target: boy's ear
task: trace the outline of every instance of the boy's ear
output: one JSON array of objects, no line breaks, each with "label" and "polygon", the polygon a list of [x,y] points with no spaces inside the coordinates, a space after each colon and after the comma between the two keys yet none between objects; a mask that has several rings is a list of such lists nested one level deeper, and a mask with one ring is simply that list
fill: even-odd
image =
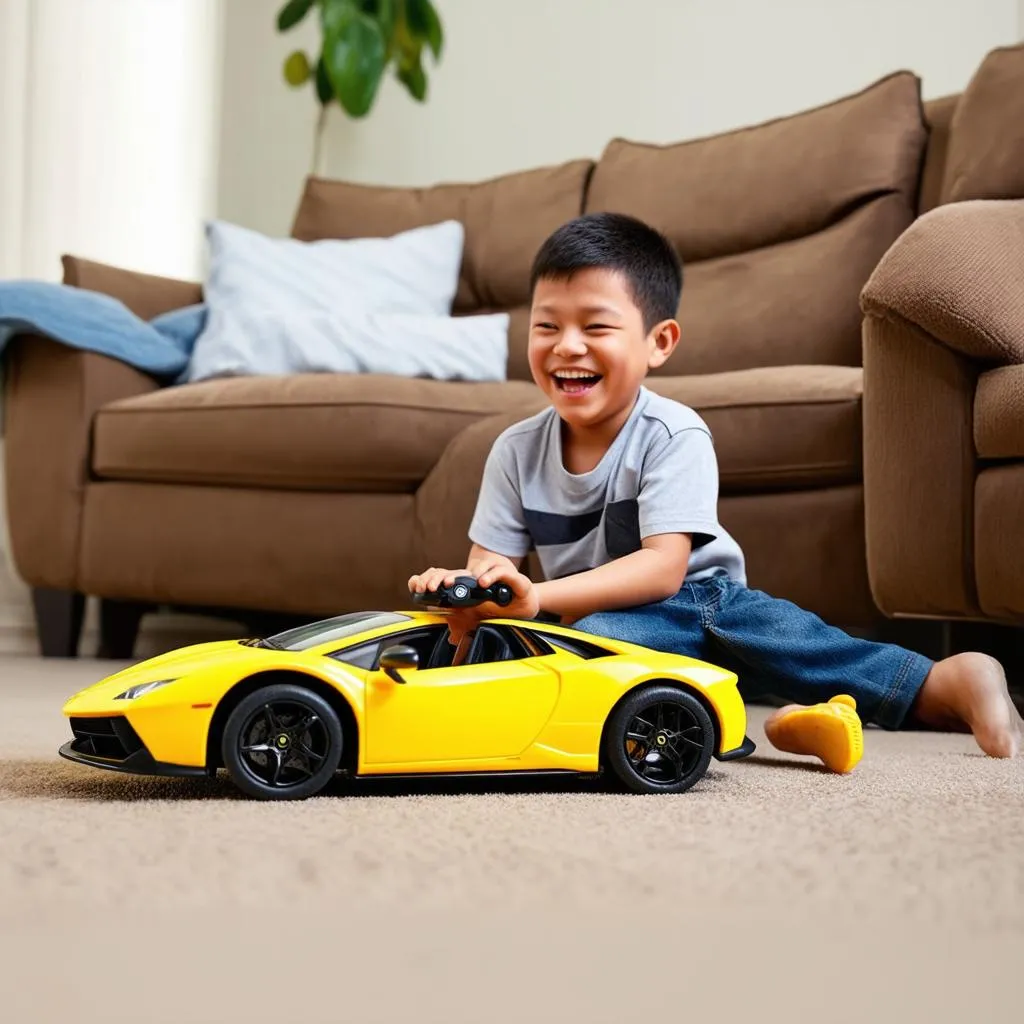
[{"label": "boy's ear", "polygon": [[673,352],[680,339],[681,331],[679,323],[674,319],[668,319],[656,325],[649,334],[649,339],[652,343],[648,362],[649,368],[659,367],[666,362]]}]

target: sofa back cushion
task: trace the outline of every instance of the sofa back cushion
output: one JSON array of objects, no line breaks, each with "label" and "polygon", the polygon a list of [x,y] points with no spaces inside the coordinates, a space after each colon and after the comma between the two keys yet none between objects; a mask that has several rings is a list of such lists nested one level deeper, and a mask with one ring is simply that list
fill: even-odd
[{"label": "sofa back cushion", "polygon": [[461,275],[453,309],[454,313],[513,312],[509,340],[509,378],[529,380],[525,309],[529,302],[529,270],[538,247],[555,228],[581,213],[586,180],[593,167],[591,160],[578,161],[511,174],[474,184],[446,184],[425,188],[378,187],[314,178],[308,179],[293,224],[292,237],[306,241],[328,238],[386,237],[413,227],[454,219],[464,224],[465,238]]},{"label": "sofa back cushion", "polygon": [[924,103],[924,112],[929,134],[923,164],[918,201],[918,212],[919,216],[941,204],[945,173],[948,160],[952,120],[961,98],[961,93],[934,99]]},{"label": "sofa back cushion", "polygon": [[987,199],[1024,199],[1024,44],[997,49],[988,54],[968,83],[951,121],[947,161],[941,199],[943,203]]},{"label": "sofa back cushion", "polygon": [[685,281],[680,311],[684,340],[659,374],[702,373],[771,365],[806,364],[860,365],[859,292],[885,250],[914,218],[926,128],[922,116],[919,79],[907,71],[886,77],[864,91],[831,104],[754,127],[675,145],[648,145],[617,139],[610,143],[592,173],[584,210],[632,213],[665,232],[684,259]]}]

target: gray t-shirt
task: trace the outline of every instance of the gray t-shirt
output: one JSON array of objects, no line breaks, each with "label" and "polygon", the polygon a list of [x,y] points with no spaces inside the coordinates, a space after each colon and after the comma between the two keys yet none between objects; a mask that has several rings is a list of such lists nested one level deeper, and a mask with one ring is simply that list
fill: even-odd
[{"label": "gray t-shirt", "polygon": [[586,474],[572,474],[563,467],[560,418],[552,407],[505,430],[496,440],[486,462],[479,498],[469,533],[471,541],[508,557],[523,557],[534,547],[547,579],[556,579],[592,569],[640,549],[643,538],[664,532],[693,534],[687,581],[699,580],[721,570],[745,585],[745,560],[737,543],[718,522],[718,467],[710,431],[695,410],[642,388],[630,416],[597,466]]}]

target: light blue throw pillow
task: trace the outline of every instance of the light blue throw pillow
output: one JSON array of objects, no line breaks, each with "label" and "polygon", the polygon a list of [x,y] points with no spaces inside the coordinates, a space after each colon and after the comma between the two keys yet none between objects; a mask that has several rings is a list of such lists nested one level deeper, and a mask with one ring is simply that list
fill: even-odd
[{"label": "light blue throw pillow", "polygon": [[506,378],[509,316],[503,313],[464,317],[450,316],[463,258],[464,228],[459,221],[451,220],[407,230],[385,238],[326,239],[310,242],[272,237],[218,220],[206,225],[211,264],[204,290],[208,316],[191,354],[187,380],[198,381],[219,377],[310,373],[385,374],[446,380],[492,381]]}]

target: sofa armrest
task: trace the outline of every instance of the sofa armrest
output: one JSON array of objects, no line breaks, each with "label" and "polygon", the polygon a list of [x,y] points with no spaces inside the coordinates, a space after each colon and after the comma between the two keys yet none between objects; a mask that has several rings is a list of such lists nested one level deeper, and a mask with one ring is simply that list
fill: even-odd
[{"label": "sofa armrest", "polygon": [[976,201],[944,205],[922,216],[896,241],[878,265],[862,292],[861,304],[864,314],[881,319],[892,319],[918,328],[953,352],[978,361],[1001,364],[1024,362],[1024,199],[999,201]]},{"label": "sofa armrest", "polygon": [[[158,389],[158,382],[149,375],[111,357],[76,349],[36,335],[14,337],[4,352],[4,430],[6,491],[12,560],[19,574],[30,586],[67,590],[77,590],[79,540],[89,468],[92,423],[96,411],[110,402]],[[197,283],[145,274],[66,255],[62,258],[65,284],[115,297],[143,320],[202,301],[202,287]]]},{"label": "sofa armrest", "polygon": [[199,283],[141,273],[83,259],[65,254],[62,258],[65,284],[82,289],[99,292],[120,300],[139,317],[146,320],[172,310],[200,303],[203,297],[202,287]]},{"label": "sofa armrest", "polygon": [[862,294],[864,383],[863,390],[865,521],[869,578],[875,601],[885,614],[952,618],[980,617],[974,569],[974,491],[977,467],[973,425],[974,400],[979,374],[991,366],[1024,362],[1024,201],[982,201],[941,206],[922,217],[889,249]]},{"label": "sofa armrest", "polygon": [[89,465],[91,426],[95,411],[112,401],[158,389],[157,380],[116,359],[70,347],[42,337],[27,335],[12,339],[5,353],[4,440],[7,511],[12,560],[19,574],[30,586],[69,590],[77,589],[79,537]]}]

